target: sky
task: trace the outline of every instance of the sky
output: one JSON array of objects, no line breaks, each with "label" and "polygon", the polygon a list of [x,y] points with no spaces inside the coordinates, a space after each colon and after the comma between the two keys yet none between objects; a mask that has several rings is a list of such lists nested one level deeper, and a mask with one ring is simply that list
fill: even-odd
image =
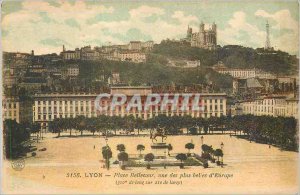
[{"label": "sky", "polygon": [[246,1],[172,1],[66,1],[62,0],[48,1],[31,1],[3,1],[1,12],[2,46],[4,51],[30,52],[34,50],[35,54],[58,53],[62,51],[62,45],[71,50],[88,45],[97,46],[112,44],[125,44],[132,40],[148,41],[152,40],[156,43],[160,43],[164,39],[179,39],[185,37],[188,25],[192,27],[194,32],[198,32],[201,21],[207,24],[217,23],[217,40],[219,45],[240,45],[253,48],[264,47],[266,38],[265,24],[268,20],[270,27],[270,39],[272,47],[294,54],[298,54],[298,30],[299,18],[297,1]]}]

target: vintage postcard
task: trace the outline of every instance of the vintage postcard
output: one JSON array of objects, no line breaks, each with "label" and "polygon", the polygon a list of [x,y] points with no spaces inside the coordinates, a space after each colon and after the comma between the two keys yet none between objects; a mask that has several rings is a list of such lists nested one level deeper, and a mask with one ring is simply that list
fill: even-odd
[{"label": "vintage postcard", "polygon": [[1,19],[2,83],[1,169],[1,194],[246,194],[299,194],[298,158],[299,146],[299,6],[297,1],[270,0],[266,1],[207,1],[146,1],[22,0],[18,1],[4,0],[1,5]]}]

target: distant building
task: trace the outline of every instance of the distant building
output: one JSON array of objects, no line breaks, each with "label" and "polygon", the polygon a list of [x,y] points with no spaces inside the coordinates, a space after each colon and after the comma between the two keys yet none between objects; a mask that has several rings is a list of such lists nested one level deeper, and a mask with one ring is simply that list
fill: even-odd
[{"label": "distant building", "polygon": [[131,50],[135,50],[140,51],[142,48],[142,42],[140,41],[130,41],[129,44],[128,49]]},{"label": "distant building", "polygon": [[248,93],[257,94],[257,95],[261,94],[264,89],[264,86],[261,84],[259,79],[255,78],[249,78],[245,79],[233,79],[233,92],[234,94],[241,93]]},{"label": "distant building", "polygon": [[188,27],[186,39],[191,42],[191,47],[195,47],[207,49],[215,49],[217,45],[217,26],[214,22],[209,29],[205,29],[205,26],[203,22],[202,21],[199,28],[199,32],[195,32],[194,34],[192,28]]},{"label": "distant building", "polygon": [[17,84],[17,79],[18,77],[16,76],[15,69],[13,68],[4,68],[3,66],[3,86],[9,88],[10,88],[15,85]]},{"label": "distant building", "polygon": [[288,99],[284,96],[267,96],[262,98],[261,98],[250,101],[247,101],[240,103],[242,109],[242,113],[245,114],[251,114],[257,116],[262,116],[264,115],[277,117],[275,116],[292,117],[298,118],[298,99]]},{"label": "distant building", "polygon": [[32,73],[43,73],[47,72],[47,69],[41,64],[33,64],[28,67],[28,71]]},{"label": "distant building", "polygon": [[3,96],[2,107],[2,115],[3,121],[7,119],[16,120],[17,123],[20,123],[20,103],[19,98],[9,97],[7,97]]},{"label": "distant building", "polygon": [[14,67],[22,68],[26,68],[31,62],[34,56],[30,53],[10,52],[3,52],[3,62],[4,67],[10,66],[8,67],[12,68],[16,68]]},{"label": "distant building", "polygon": [[280,76],[276,78],[278,79],[278,81],[279,89],[283,92],[295,91],[297,87],[296,84],[296,79],[295,77],[285,76]]},{"label": "distant building", "polygon": [[37,93],[41,92],[42,87],[47,86],[46,74],[44,73],[37,72],[33,72],[27,71],[22,77],[21,79],[20,77],[20,82],[18,83],[18,87],[23,88],[27,91],[29,91],[33,93]]},{"label": "distant building", "polygon": [[117,58],[121,61],[128,61],[138,63],[142,62],[146,62],[146,55],[147,54],[136,51],[121,51],[117,54]]},{"label": "distant building", "polygon": [[233,79],[233,93],[236,94],[246,93],[250,93],[255,92],[252,90],[256,90],[256,92],[269,94],[274,93],[281,94],[285,94],[285,95],[297,93],[298,88],[296,82],[296,78],[287,76],[283,77],[261,77],[257,76],[259,77],[248,78],[244,78],[242,77]]},{"label": "distant building", "polygon": [[197,60],[193,61],[186,61],[186,63],[185,67],[188,68],[193,68],[200,67],[200,60]]},{"label": "distant building", "polygon": [[119,84],[120,82],[120,76],[118,72],[113,72],[111,76],[110,76],[108,80],[108,84],[115,85],[115,84]]},{"label": "distant building", "polygon": [[65,79],[71,77],[77,77],[79,74],[79,66],[76,64],[70,64],[72,65],[68,65],[62,69],[62,73],[61,75],[62,79]]},{"label": "distant building", "polygon": [[145,41],[147,42],[142,42],[142,45],[141,46],[143,50],[147,51],[151,51],[152,50],[154,46],[154,42],[152,41]]},{"label": "distant building", "polygon": [[250,69],[232,68],[228,68],[221,62],[217,62],[219,63],[215,65],[211,68],[215,71],[221,74],[227,74],[235,78],[242,78],[244,79],[256,77],[261,78],[265,78],[270,79],[275,78],[275,75],[271,74],[272,73],[265,72],[261,70],[253,68],[254,69]]},{"label": "distant building", "polygon": [[299,99],[297,98],[289,98],[291,99],[286,99],[286,114],[287,116],[291,116],[297,119],[299,118],[299,114],[298,110],[299,106]]},{"label": "distant building", "polygon": [[118,61],[130,61],[136,63],[138,63],[146,61],[145,51],[146,52],[147,52],[153,49],[154,43],[153,41],[148,41],[144,42],[138,41],[130,41],[130,43],[129,44],[121,45],[113,45],[98,47],[94,47],[92,50],[91,46],[87,46],[80,48],[82,49],[77,48],[74,50],[66,50],[65,46],[63,46],[63,50],[60,54],[61,58],[64,60],[97,60],[104,59]]},{"label": "distant building", "polygon": [[78,48],[74,51],[72,51],[68,50],[70,51],[65,51],[61,52],[61,53],[63,60],[80,60],[81,58],[81,53]]},{"label": "distant building", "polygon": [[243,113],[243,111],[239,103],[234,104],[236,105],[231,105],[230,108],[230,115],[233,116],[242,115]]}]

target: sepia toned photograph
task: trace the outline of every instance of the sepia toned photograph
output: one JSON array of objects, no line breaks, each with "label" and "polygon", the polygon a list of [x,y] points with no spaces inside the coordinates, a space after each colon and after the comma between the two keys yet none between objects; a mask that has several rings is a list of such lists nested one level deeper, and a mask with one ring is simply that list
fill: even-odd
[{"label": "sepia toned photograph", "polygon": [[229,0],[157,1],[57,0],[1,0],[1,101],[2,105],[0,187],[0,194],[194,194],[299,194],[299,185],[299,5],[298,0],[238,1]]}]

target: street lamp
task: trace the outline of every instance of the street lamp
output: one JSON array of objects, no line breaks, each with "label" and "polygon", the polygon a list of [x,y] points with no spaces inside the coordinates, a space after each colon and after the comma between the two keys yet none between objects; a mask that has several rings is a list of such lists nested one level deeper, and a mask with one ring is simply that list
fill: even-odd
[{"label": "street lamp", "polygon": [[223,168],[223,161],[224,151],[223,153],[224,143],[222,141],[220,145],[221,147],[221,149],[223,154],[221,160],[222,158],[221,165]]},{"label": "street lamp", "polygon": [[109,158],[108,145],[108,141],[107,134],[105,138],[106,146],[106,167],[108,171],[109,169],[109,159],[108,156]]},{"label": "street lamp", "polygon": [[201,136],[201,145],[202,155],[203,153],[203,149],[202,148],[203,144],[203,140],[204,138],[205,137]]},{"label": "street lamp", "polygon": [[164,169],[166,169],[166,157],[167,159],[166,153],[166,149],[164,152],[165,157],[164,158]]}]

